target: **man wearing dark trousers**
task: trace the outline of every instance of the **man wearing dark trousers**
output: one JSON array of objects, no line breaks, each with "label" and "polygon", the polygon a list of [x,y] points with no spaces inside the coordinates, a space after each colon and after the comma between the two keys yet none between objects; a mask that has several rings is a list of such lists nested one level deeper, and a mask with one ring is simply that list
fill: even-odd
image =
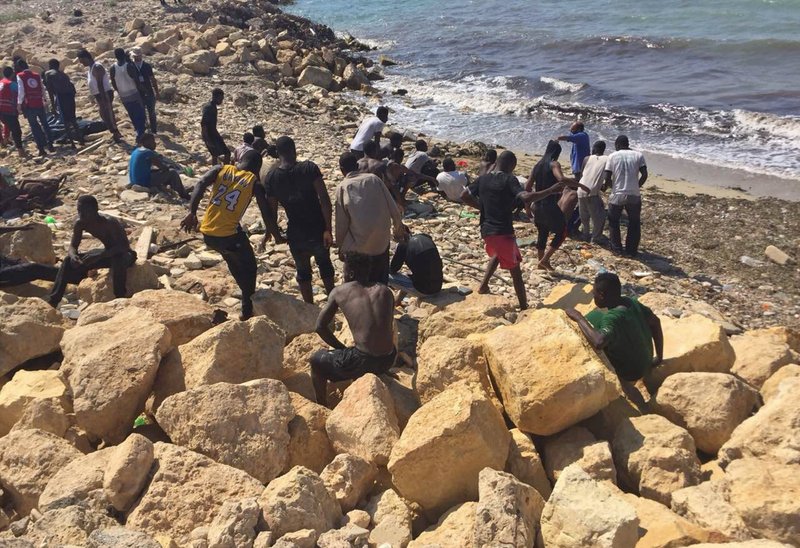
[{"label": "man wearing dark trousers", "polygon": [[[0,288],[19,285],[36,280],[54,281],[59,269],[53,266],[35,263],[0,255]],[[24,225],[17,227],[0,227],[0,235],[21,231],[26,231],[32,229],[32,225]]]},{"label": "man wearing dark trousers", "polygon": [[[627,136],[621,134],[615,141],[615,152],[609,155],[605,169],[605,187],[612,188],[608,203],[608,220],[610,227],[611,248],[614,253],[633,257],[637,257],[641,234],[641,194],[640,189],[649,177],[644,157],[641,152],[629,149],[629,140]],[[620,224],[623,209],[628,215],[628,227],[624,251],[622,246]]]}]

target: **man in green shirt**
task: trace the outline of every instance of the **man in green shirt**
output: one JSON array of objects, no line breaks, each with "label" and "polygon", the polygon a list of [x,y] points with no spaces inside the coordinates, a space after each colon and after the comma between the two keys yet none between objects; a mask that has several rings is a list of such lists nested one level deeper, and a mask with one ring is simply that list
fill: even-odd
[{"label": "man in green shirt", "polygon": [[[603,350],[621,379],[632,382],[640,379],[648,373],[652,367],[661,363],[663,355],[663,335],[660,321],[650,309],[633,298],[621,296],[621,284],[617,275],[607,272],[601,272],[594,281],[594,301],[597,307],[585,317],[574,309],[566,310],[567,315],[576,322],[591,345],[598,350]],[[655,345],[655,360],[652,352]]]}]

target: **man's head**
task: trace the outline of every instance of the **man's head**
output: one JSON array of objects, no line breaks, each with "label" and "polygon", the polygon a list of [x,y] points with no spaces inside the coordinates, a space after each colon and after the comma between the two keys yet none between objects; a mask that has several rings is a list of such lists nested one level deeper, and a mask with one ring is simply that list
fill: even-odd
[{"label": "man's head", "polygon": [[264,127],[261,125],[254,125],[252,129],[252,134],[257,138],[263,139],[266,140],[266,137]]},{"label": "man's head", "polygon": [[397,148],[402,146],[403,139],[403,135],[398,132],[391,132],[389,136],[389,141],[392,148]]},{"label": "man's head", "polygon": [[217,105],[221,105],[224,99],[224,91],[220,88],[214,88],[212,91],[212,102]]},{"label": "man's head", "polygon": [[58,71],[60,67],[60,62],[56,59],[50,59],[48,62],[48,69]]},{"label": "man's head", "polygon": [[86,48],[79,50],[77,54],[77,58],[81,64],[85,66],[89,66],[93,64],[93,58],[89,51]]},{"label": "man's head", "polygon": [[592,152],[590,152],[594,155],[601,156],[605,153],[606,145],[605,141],[600,140],[595,142],[592,148]]},{"label": "man's head", "polygon": [[517,163],[517,159],[514,153],[510,151],[506,150],[501,153],[497,158],[496,165],[496,169],[503,172],[511,174],[515,168]]},{"label": "man's head", "polygon": [[575,121],[571,126],[570,130],[574,135],[574,133],[583,132],[585,129],[583,122],[579,121]]},{"label": "man's head", "polygon": [[243,136],[243,142],[251,146],[254,143],[255,137],[252,133],[248,132],[245,132]]},{"label": "man's head", "polygon": [[24,59],[20,58],[16,60],[15,65],[17,72],[21,72],[28,69],[29,67],[27,63]]},{"label": "man's head", "polygon": [[378,159],[380,154],[380,149],[377,143],[373,141],[369,141],[363,145],[363,151],[366,157],[372,159]]},{"label": "man's head", "polygon": [[420,139],[415,142],[415,149],[418,151],[425,152],[428,150],[428,146],[426,141],[421,139]]},{"label": "man's head", "polygon": [[597,307],[602,308],[606,308],[616,306],[621,296],[621,282],[616,274],[609,272],[602,272],[596,276],[593,287],[594,297],[594,301]]},{"label": "man's head", "polygon": [[550,161],[554,161],[558,159],[562,150],[561,146],[558,142],[554,140],[550,140],[547,145],[544,156],[549,158]]},{"label": "man's head", "polygon": [[136,47],[137,48],[133,48],[130,52],[132,60],[137,64],[142,62],[143,58],[142,52],[140,48]]},{"label": "man's head", "polygon": [[150,150],[155,150],[156,146],[156,140],[154,135],[149,132],[144,132],[138,139],[139,145]]},{"label": "man's head", "polygon": [[125,50],[122,48],[116,48],[114,51],[114,55],[116,59],[119,64],[124,64],[127,60],[127,56]]},{"label": "man's head", "polygon": [[392,155],[392,160],[397,163],[401,163],[404,157],[404,151],[400,148],[395,148]]},{"label": "man's head", "polygon": [[348,174],[358,170],[358,160],[355,155],[350,152],[346,152],[341,155],[339,159],[339,163],[340,169],[343,175],[348,175]]},{"label": "man's head", "polygon": [[81,195],[77,201],[77,210],[79,219],[84,221],[96,219],[99,214],[99,208],[98,203],[95,197],[90,195]]},{"label": "man's head", "polygon": [[3,68],[3,76],[8,79],[12,79],[14,75],[14,71],[12,67],[8,66],[7,66]]},{"label": "man's head", "polygon": [[629,138],[625,135],[619,135],[615,141],[615,149],[620,150],[629,149]]},{"label": "man's head", "polygon": [[252,143],[252,148],[258,152],[263,155],[264,151],[267,150],[268,146],[267,141],[262,138],[255,137]]},{"label": "man's head", "polygon": [[442,163],[442,167],[445,172],[452,172],[456,170],[455,161],[449,156],[444,159]]},{"label": "man's head", "polygon": [[292,138],[285,136],[277,138],[276,145],[278,156],[282,161],[291,163],[295,162],[297,156],[295,143]]},{"label": "man's head", "polygon": [[376,111],[376,115],[382,122],[386,123],[388,120],[389,111],[387,107],[383,106],[379,106]]},{"label": "man's head", "polygon": [[344,254],[343,258],[344,268],[344,276],[345,282],[350,282],[355,281],[363,285],[367,285],[370,277],[371,263],[370,257],[361,253],[349,252]]},{"label": "man's head", "polygon": [[254,150],[248,150],[242,157],[236,166],[237,170],[247,171],[253,173],[258,177],[262,166],[262,158],[260,154]]},{"label": "man's head", "polygon": [[487,150],[484,156],[483,161],[489,164],[494,164],[497,160],[498,155],[496,150],[494,149],[491,149]]}]

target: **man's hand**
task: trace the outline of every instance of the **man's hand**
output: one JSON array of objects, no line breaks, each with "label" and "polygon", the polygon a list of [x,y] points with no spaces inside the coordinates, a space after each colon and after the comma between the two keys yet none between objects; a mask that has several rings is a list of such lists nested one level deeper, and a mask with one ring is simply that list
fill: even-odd
[{"label": "man's hand", "polygon": [[196,214],[190,212],[180,223],[181,228],[186,232],[189,233],[197,231],[198,227],[198,220]]},{"label": "man's hand", "polygon": [[401,223],[395,228],[394,233],[394,237],[395,241],[400,242],[404,242],[408,241],[410,233],[410,229],[405,225]]},{"label": "man's hand", "polygon": [[331,232],[327,230],[323,232],[323,242],[325,246],[325,247],[329,249],[333,244],[333,238]]},{"label": "man's hand", "polygon": [[72,250],[68,251],[68,256],[70,260],[75,266],[79,266],[83,264],[82,260],[76,251]]},{"label": "man's hand", "polygon": [[583,317],[583,315],[574,308],[567,308],[565,311],[567,315],[571,320],[576,321],[580,321]]},{"label": "man's hand", "polygon": [[661,365],[663,358],[662,356],[656,356],[653,361],[653,367],[655,367]]}]

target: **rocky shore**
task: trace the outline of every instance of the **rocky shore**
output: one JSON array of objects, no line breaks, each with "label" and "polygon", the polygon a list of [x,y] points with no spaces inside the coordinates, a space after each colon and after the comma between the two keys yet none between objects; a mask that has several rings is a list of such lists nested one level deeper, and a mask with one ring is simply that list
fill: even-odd
[{"label": "rocky shore", "polygon": [[[445,258],[446,290],[433,300],[406,299],[395,319],[402,362],[389,377],[368,376],[333,388],[333,410],[314,404],[306,358],[323,344],[313,332],[318,308],[298,300],[289,247],[269,244],[259,256],[258,316],[248,322],[220,321],[220,310],[234,318],[241,301],[221,257],[177,229],[186,207],[176,199],[125,191],[133,130],[126,120],[120,127],[128,142],[118,146],[100,134],[78,155],[64,146],[44,160],[21,161],[10,149],[0,150],[0,161],[14,178],[67,176],[57,204],[49,210],[3,220],[8,225],[35,222],[35,230],[0,236],[0,253],[54,265],[66,251],[79,194],[97,195],[102,212],[122,219],[142,259],[129,273],[130,299],[114,300],[104,272],[72,289],[57,312],[40,299],[50,284],[29,284],[0,294],[0,546],[346,547],[351,546],[681,546],[708,543],[753,546],[799,545],[800,409],[796,400],[800,338],[800,272],[795,261],[779,264],[764,254],[770,244],[798,259],[800,203],[669,193],[650,188],[644,192],[643,254],[639,261],[615,257],[605,249],[572,240],[555,257],[557,276],[533,270],[532,224],[517,223],[529,300],[536,310],[517,313],[509,280],[500,272],[489,296],[464,295],[478,280],[484,259],[475,212],[432,195],[420,196],[406,211],[411,231],[431,234]],[[230,147],[257,122],[272,137],[292,135],[301,156],[319,164],[331,193],[341,178],[336,162],[364,115],[381,101],[369,83],[382,77],[380,67],[357,42],[338,40],[328,28],[285,14],[271,2],[190,2],[165,9],[150,1],[71,3],[46,0],[0,7],[2,65],[19,53],[34,67],[58,57],[78,88],[78,115],[96,117],[75,52],[85,46],[107,63],[114,47],[140,46],[153,64],[162,90],[158,151],[187,170],[187,184],[211,167],[199,134],[200,111],[215,86],[227,91],[219,125]],[[623,391],[605,358],[590,349],[559,308],[592,306],[588,283],[601,268],[617,271],[627,287],[663,318],[666,361],[652,386],[637,386],[646,403]],[[486,145],[429,140],[473,170]],[[244,220],[254,242],[260,241],[263,228],[253,207]],[[526,175],[536,158],[524,156],[517,172]],[[324,288],[315,285],[315,302],[325,301]],[[413,128],[397,128],[415,140]]]}]

